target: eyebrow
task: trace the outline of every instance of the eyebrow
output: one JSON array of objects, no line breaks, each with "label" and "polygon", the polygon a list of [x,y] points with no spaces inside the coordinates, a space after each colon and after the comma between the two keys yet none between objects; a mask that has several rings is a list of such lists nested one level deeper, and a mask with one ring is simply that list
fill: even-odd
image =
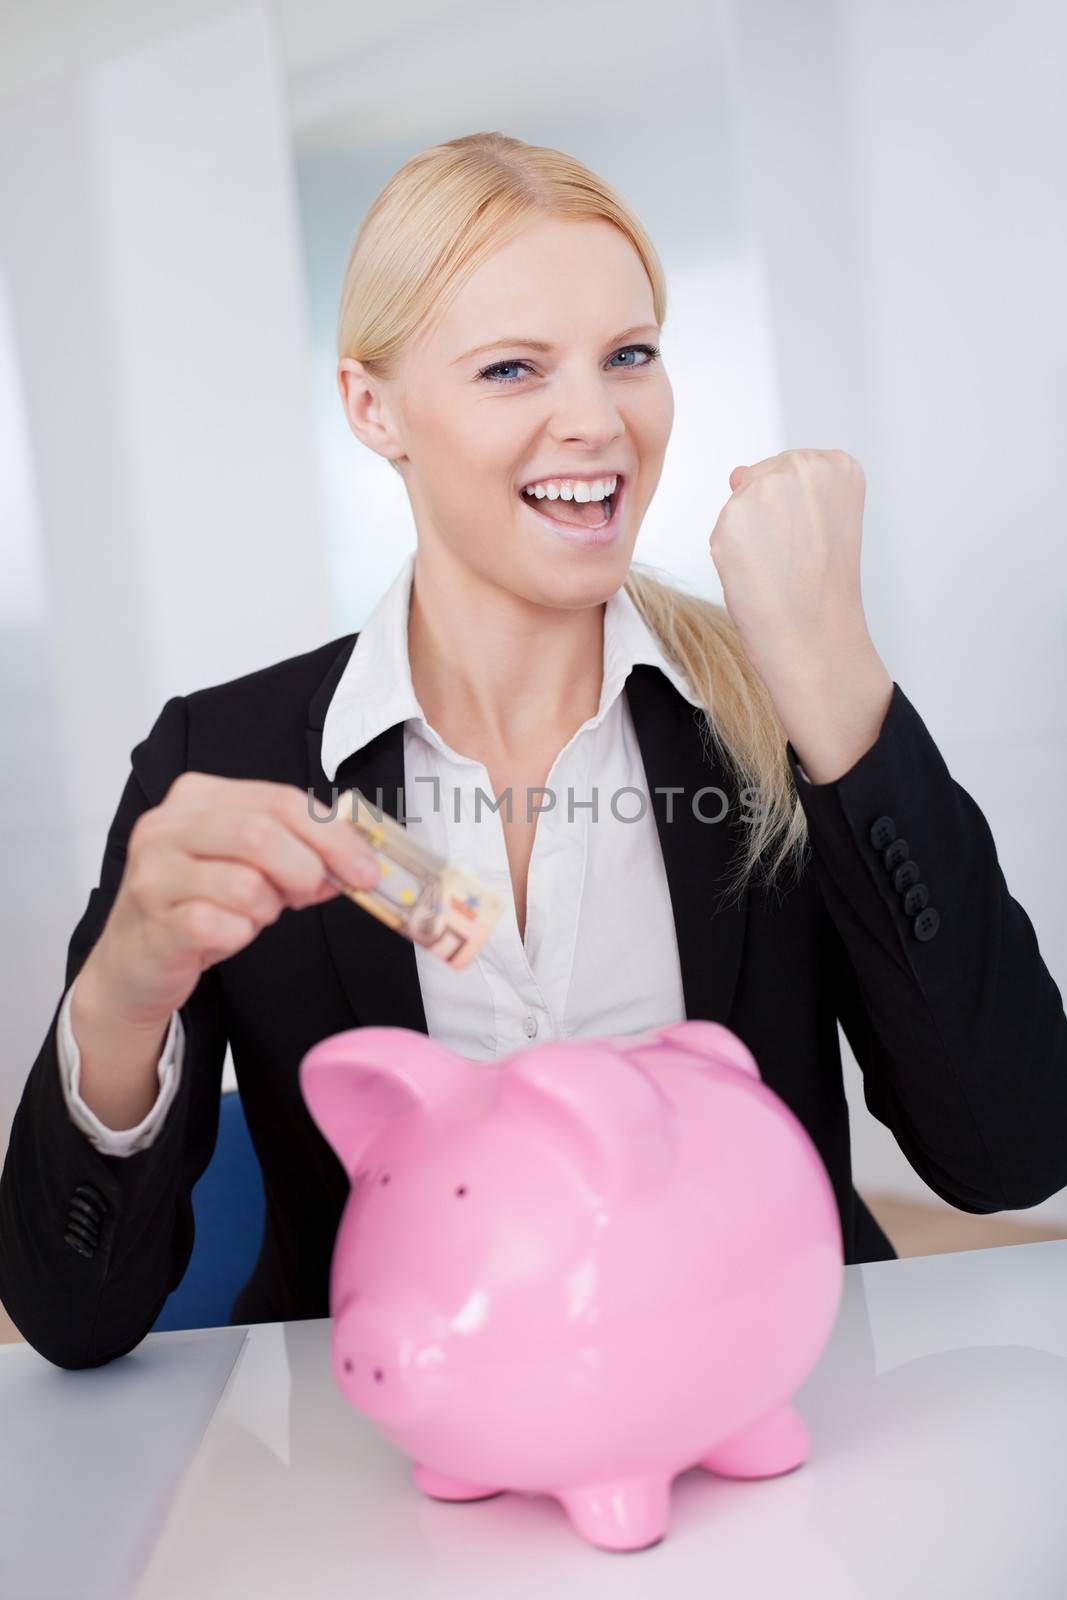
[{"label": "eyebrow", "polygon": [[[458,357],[450,364],[456,364],[473,356],[505,346],[512,347],[518,346],[543,352],[550,352],[554,347],[548,342],[526,337],[513,337],[501,339],[477,346]],[[616,335],[613,339],[609,340],[608,344],[618,344],[635,334],[653,329],[658,333],[658,326],[652,322],[633,326]]]}]

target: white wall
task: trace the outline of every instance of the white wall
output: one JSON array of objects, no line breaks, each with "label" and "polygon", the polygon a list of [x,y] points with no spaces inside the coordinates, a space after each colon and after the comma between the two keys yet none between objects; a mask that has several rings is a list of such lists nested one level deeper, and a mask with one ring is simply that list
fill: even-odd
[{"label": "white wall", "polygon": [[322,643],[335,632],[322,544],[312,437],[305,304],[283,76],[272,26],[255,4],[79,67],[50,85],[0,104],[0,361],[0,401],[17,424],[1,454],[5,533],[19,580],[5,586],[0,625],[5,763],[0,850],[12,876],[0,931],[4,1000],[0,1032],[0,1143],[61,989],[66,943],[98,875],[106,832],[129,770],[129,754],[168,699]]}]

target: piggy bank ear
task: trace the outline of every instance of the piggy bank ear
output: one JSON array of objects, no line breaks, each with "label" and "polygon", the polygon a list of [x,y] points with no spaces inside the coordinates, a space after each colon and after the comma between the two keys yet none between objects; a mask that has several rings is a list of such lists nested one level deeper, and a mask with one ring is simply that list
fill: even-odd
[{"label": "piggy bank ear", "polygon": [[524,1051],[504,1065],[500,1083],[501,1101],[528,1116],[552,1139],[571,1151],[591,1182],[606,1198],[646,1191],[667,1181],[674,1169],[677,1138],[674,1124],[675,1108],[651,1078],[622,1054],[598,1044],[552,1043]]},{"label": "piggy bank ear", "polygon": [[427,1112],[458,1103],[479,1084],[477,1065],[421,1033],[399,1027],[376,1026],[347,1030],[324,1039],[303,1056],[299,1069],[300,1089],[316,1124],[340,1158],[351,1179],[365,1151],[383,1127],[394,1118],[419,1108]]},{"label": "piggy bank ear", "polygon": [[721,1024],[701,1019],[690,1019],[655,1030],[660,1040],[673,1043],[700,1056],[737,1068],[759,1079],[761,1075],[757,1061],[744,1043],[733,1031]]}]

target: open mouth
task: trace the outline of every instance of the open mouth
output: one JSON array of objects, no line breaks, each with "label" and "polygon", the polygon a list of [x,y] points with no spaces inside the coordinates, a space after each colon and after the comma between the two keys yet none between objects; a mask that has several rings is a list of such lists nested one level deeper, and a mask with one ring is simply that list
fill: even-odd
[{"label": "open mouth", "polygon": [[[517,492],[523,504],[559,535],[584,543],[606,542],[613,537],[618,525],[619,511],[625,488],[625,478],[618,473],[614,492],[600,501],[579,502],[539,498],[529,495],[521,487]],[[563,517],[554,513],[559,507],[566,507]]]}]

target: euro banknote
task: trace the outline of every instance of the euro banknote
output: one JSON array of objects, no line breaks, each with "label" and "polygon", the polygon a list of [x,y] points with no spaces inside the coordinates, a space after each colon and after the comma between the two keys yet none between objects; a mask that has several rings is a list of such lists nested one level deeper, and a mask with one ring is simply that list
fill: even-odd
[{"label": "euro banknote", "polygon": [[505,898],[462,867],[446,861],[410,835],[408,830],[382,809],[372,807],[356,788],[340,794],[337,811],[354,825],[374,853],[381,871],[378,884],[366,890],[345,884],[332,873],[328,876],[350,899],[398,933],[426,949],[457,971],[469,966],[481,950],[505,908]]}]

